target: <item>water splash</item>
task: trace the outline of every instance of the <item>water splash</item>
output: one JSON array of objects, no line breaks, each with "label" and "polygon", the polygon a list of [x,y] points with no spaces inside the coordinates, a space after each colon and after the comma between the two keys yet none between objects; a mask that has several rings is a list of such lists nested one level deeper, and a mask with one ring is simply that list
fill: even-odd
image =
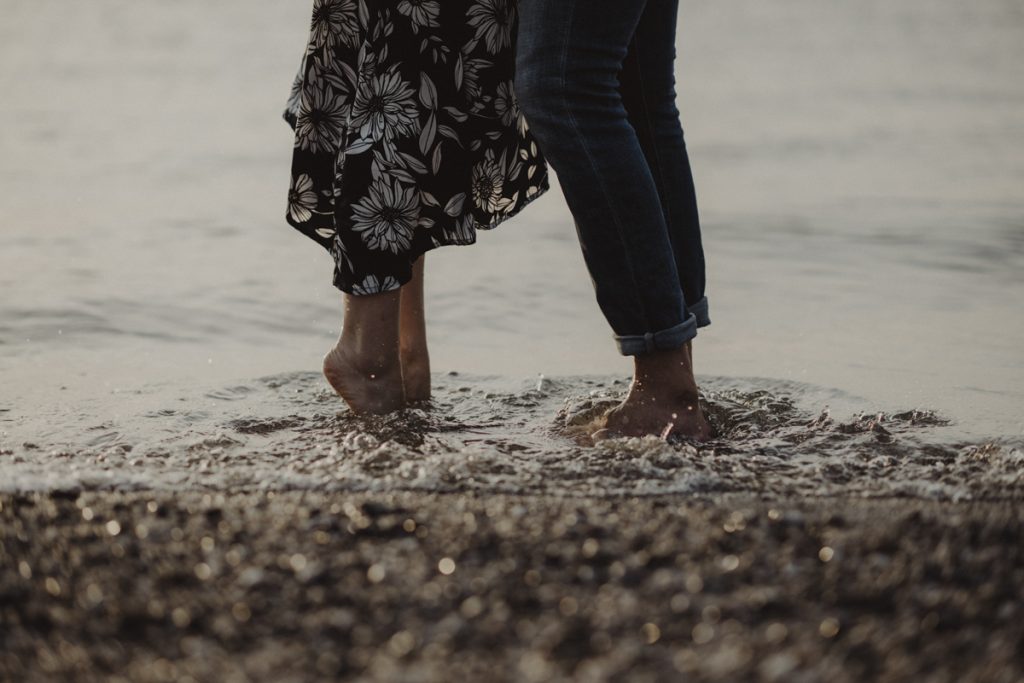
[{"label": "water splash", "polygon": [[572,439],[573,430],[611,407],[625,393],[627,382],[616,378],[572,377],[517,382],[499,377],[438,376],[432,407],[377,417],[358,417],[348,412],[315,373],[289,373],[177,398],[186,408],[156,408],[94,421],[90,415],[67,416],[66,423],[38,438],[29,419],[14,415],[0,445],[0,490],[159,489],[263,490],[273,489],[377,491],[397,490],[597,496],[743,493],[820,496],[905,496],[947,500],[1019,498],[1024,494],[1024,448],[1008,441],[962,442],[950,437],[947,419],[930,412],[860,413],[840,420],[816,400],[825,395],[818,387],[768,380],[706,379],[703,405],[718,436],[704,445],[654,437],[613,439],[588,447]]}]

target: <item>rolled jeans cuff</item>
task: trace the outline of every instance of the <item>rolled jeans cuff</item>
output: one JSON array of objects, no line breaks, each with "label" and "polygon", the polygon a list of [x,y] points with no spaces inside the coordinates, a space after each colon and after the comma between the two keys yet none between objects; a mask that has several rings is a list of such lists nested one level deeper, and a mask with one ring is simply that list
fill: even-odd
[{"label": "rolled jeans cuff", "polygon": [[711,325],[711,321],[709,317],[709,307],[706,295],[693,304],[687,304],[687,308],[688,312],[693,314],[696,318],[696,323],[697,329]]},{"label": "rolled jeans cuff", "polygon": [[614,336],[621,354],[627,356],[634,356],[647,354],[659,350],[669,350],[678,348],[697,335],[698,322],[696,316],[692,312],[684,322],[667,329],[642,335],[632,335]]}]

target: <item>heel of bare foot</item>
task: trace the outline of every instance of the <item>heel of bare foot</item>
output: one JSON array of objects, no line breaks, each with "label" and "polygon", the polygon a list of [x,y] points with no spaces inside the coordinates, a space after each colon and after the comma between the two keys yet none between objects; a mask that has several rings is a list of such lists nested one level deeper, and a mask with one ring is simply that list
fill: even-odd
[{"label": "heel of bare foot", "polygon": [[323,373],[328,382],[355,413],[383,414],[402,408],[405,401],[401,369],[397,364],[393,368],[383,367],[375,367],[371,364],[361,363],[349,356],[341,346],[335,346],[323,359]]},{"label": "heel of bare foot", "polygon": [[431,380],[429,359],[426,350],[407,351],[403,349],[401,353],[402,377],[405,399],[410,404],[417,404],[429,401],[431,397]]}]

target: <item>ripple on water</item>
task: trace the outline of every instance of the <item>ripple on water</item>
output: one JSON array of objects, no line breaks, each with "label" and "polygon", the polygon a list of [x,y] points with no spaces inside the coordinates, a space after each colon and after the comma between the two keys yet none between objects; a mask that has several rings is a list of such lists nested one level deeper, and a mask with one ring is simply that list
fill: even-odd
[{"label": "ripple on water", "polygon": [[223,388],[212,391],[205,394],[206,397],[225,401],[236,401],[244,399],[256,389],[245,385],[237,385]]},{"label": "ripple on water", "polygon": [[315,373],[289,373],[208,392],[204,411],[149,410],[90,428],[69,424],[46,441],[13,427],[2,443],[0,489],[149,488],[255,489],[472,491],[579,496],[746,493],[774,495],[906,496],[952,500],[1023,497],[1024,489],[1024,447],[1004,440],[965,443],[951,435],[944,417],[922,410],[834,417],[822,401],[829,391],[796,383],[768,380],[706,379],[703,403],[717,437],[704,445],[653,437],[613,439],[591,446],[577,444],[571,435],[620,400],[628,384],[620,379],[587,377],[518,381],[496,377],[438,376],[431,409],[412,409],[385,416],[352,416]]}]

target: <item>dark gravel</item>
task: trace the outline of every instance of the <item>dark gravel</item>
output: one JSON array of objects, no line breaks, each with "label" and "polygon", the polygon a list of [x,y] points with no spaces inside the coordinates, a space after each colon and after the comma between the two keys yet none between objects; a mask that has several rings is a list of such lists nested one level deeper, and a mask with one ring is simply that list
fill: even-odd
[{"label": "dark gravel", "polygon": [[240,493],[141,493],[0,495],[0,681],[297,681],[345,679],[391,681],[602,681],[755,680],[776,681],[1022,681],[1024,674],[1024,520],[1018,502],[957,503],[905,500],[720,498],[713,501],[668,497],[638,499],[483,496],[462,494]]}]

